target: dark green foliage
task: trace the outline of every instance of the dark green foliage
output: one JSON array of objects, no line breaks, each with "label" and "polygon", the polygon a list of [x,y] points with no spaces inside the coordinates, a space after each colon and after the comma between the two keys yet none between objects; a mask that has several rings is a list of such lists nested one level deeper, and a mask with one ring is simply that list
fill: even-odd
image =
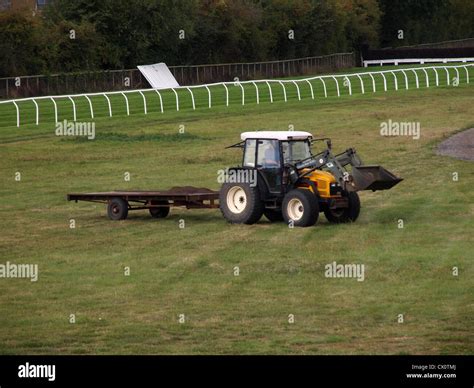
[{"label": "dark green foliage", "polygon": [[[474,35],[474,6],[471,0],[206,0],[56,0],[48,5],[40,15],[33,16],[30,11],[0,12],[0,76],[13,76],[91,70],[133,68],[138,65],[163,61],[170,65],[258,61],[293,58],[356,50],[365,43],[374,48],[380,44],[395,46],[432,41],[468,37]],[[404,40],[398,39],[397,32],[404,29]],[[71,31],[75,32],[75,39],[71,39]]]}]

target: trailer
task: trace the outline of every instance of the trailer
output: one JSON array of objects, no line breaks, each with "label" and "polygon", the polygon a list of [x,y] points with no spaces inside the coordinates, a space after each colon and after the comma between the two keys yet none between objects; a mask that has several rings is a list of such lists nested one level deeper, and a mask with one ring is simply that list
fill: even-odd
[{"label": "trailer", "polygon": [[219,191],[215,191],[207,188],[200,188],[189,186],[182,187],[174,187],[168,190],[148,191],[128,191],[118,190],[107,192],[77,193],[71,193],[67,194],[67,201],[83,201],[94,202],[107,204],[107,214],[110,220],[123,220],[127,218],[129,211],[148,209],[152,217],[157,218],[165,218],[169,213],[171,207],[184,207],[188,209],[214,209],[219,207],[218,201],[219,195]]}]

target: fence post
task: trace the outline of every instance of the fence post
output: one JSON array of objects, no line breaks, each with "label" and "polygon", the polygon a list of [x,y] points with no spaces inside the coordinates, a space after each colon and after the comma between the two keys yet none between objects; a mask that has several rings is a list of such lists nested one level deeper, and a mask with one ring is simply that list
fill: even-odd
[{"label": "fence post", "polygon": [[387,83],[386,78],[383,72],[380,72],[381,76],[382,74],[384,85],[384,90],[386,93],[387,89]]},{"label": "fence post", "polygon": [[433,67],[433,69],[435,73],[435,78],[436,86],[439,86],[439,78],[438,73],[436,67],[437,66]]},{"label": "fence post", "polygon": [[77,121],[76,112],[76,106],[74,101],[71,96],[68,96],[69,100],[72,102],[73,108],[73,120],[74,122]]},{"label": "fence post", "polygon": [[364,84],[362,79],[360,75],[358,74],[356,74],[360,81],[361,86],[361,90],[362,94],[365,94]]},{"label": "fence post", "polygon": [[393,75],[394,79],[395,86],[395,90],[398,90],[398,83],[396,75],[392,70],[391,74]]},{"label": "fence post", "polygon": [[211,108],[212,103],[211,98],[211,94],[210,90],[206,84],[205,86],[208,92],[208,98],[209,108]]},{"label": "fence post", "polygon": [[112,117],[112,109],[110,100],[108,96],[104,93],[103,94],[103,95],[106,99],[108,103],[109,111],[109,117]]},{"label": "fence post", "polygon": [[257,104],[259,104],[259,92],[257,84],[254,82],[251,83],[255,86],[256,92],[256,96]]},{"label": "fence post", "polygon": [[59,122],[58,121],[58,112],[57,105],[53,97],[50,97],[51,101],[53,102],[55,113],[55,123]]},{"label": "fence post", "polygon": [[296,81],[292,81],[292,83],[296,86],[297,90],[298,99],[301,100],[300,90],[298,84],[297,85]]},{"label": "fence post", "polygon": [[323,78],[321,77],[319,77],[319,78],[323,84],[323,86],[325,98],[327,98],[327,90],[325,82]]},{"label": "fence post", "polygon": [[92,118],[94,118],[94,115],[92,103],[90,99],[87,95],[84,95],[84,96],[88,101],[90,107],[91,117]]},{"label": "fence post", "polygon": [[429,77],[425,69],[423,67],[422,69],[425,75],[426,87],[430,88],[429,87]]},{"label": "fence post", "polygon": [[39,125],[39,107],[35,99],[32,99],[33,103],[35,104],[36,110],[36,125]]},{"label": "fence post", "polygon": [[309,84],[312,98],[314,101],[314,96],[313,87],[310,81],[308,80],[305,81]]},{"label": "fence post", "polygon": [[124,92],[121,93],[125,99],[126,105],[127,116],[129,116],[130,112],[129,114],[129,102],[127,97]]},{"label": "fence post", "polygon": [[193,110],[195,110],[195,102],[194,95],[192,91],[189,87],[185,88],[188,90],[191,95],[192,101]]},{"label": "fence post", "polygon": [[281,82],[283,81],[278,81],[282,87],[283,89],[284,95],[284,99],[286,103],[287,101],[287,96],[285,87],[283,83]]},{"label": "fence post", "polygon": [[19,108],[16,102],[14,100],[13,103],[16,109],[17,117],[17,127],[20,127],[20,115]]},{"label": "fence post", "polygon": [[178,95],[175,89],[173,87],[172,90],[174,92],[176,100],[176,106],[178,112],[179,110],[179,100]]},{"label": "fence post", "polygon": [[351,82],[349,78],[349,75],[346,75],[345,79],[348,81],[349,93],[349,95],[352,95],[352,89]]},{"label": "fence post", "polygon": [[337,96],[340,97],[340,91],[338,82],[335,76],[332,76],[332,77],[336,84]]},{"label": "fence post", "polygon": [[402,69],[400,69],[404,76],[406,89],[407,90],[409,89],[408,78],[406,72]]},{"label": "fence post", "polygon": [[268,86],[269,90],[270,98],[270,102],[273,103],[273,98],[271,86],[269,82],[267,81],[265,81]]},{"label": "fence post", "polygon": [[416,88],[419,88],[419,81],[418,76],[415,70],[412,69],[412,71],[415,75],[416,84]]},{"label": "fence post", "polygon": [[229,93],[228,88],[224,82],[223,85],[226,91],[226,106],[229,106]]},{"label": "fence post", "polygon": [[160,103],[161,114],[162,113],[164,113],[163,108],[162,96],[161,95],[158,90],[155,90],[159,97]]},{"label": "fence post", "polygon": [[242,105],[245,105],[245,94],[244,89],[241,83],[239,82],[236,83],[240,86],[240,87],[242,91]]},{"label": "fence post", "polygon": [[375,79],[370,71],[369,73],[368,71],[369,76],[370,76],[372,81],[372,85],[373,93],[377,92],[376,91],[376,86]]},{"label": "fence post", "polygon": [[449,87],[450,83],[450,79],[449,77],[450,77],[448,69],[445,67],[443,67],[446,72],[447,78],[447,84]]}]

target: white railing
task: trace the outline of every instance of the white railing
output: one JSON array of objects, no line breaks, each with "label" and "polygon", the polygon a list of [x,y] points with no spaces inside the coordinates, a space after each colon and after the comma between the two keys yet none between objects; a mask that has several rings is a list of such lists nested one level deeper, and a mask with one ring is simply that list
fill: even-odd
[{"label": "white railing", "polygon": [[304,83],[309,85],[311,92],[311,97],[314,101],[315,97],[312,81],[318,81],[322,84],[325,98],[328,98],[328,80],[335,85],[337,96],[341,97],[340,80],[348,87],[349,95],[352,95],[352,82],[359,82],[362,94],[366,93],[363,77],[369,75],[373,92],[377,91],[374,75],[381,75],[383,82],[383,90],[388,91],[386,74],[393,76],[395,90],[400,90],[396,73],[401,73],[404,77],[405,89],[409,90],[408,74],[414,73],[416,88],[420,88],[420,72],[424,75],[426,87],[430,88],[430,74],[435,76],[435,85],[439,87],[441,77],[440,72],[445,72],[446,85],[450,85],[450,69],[454,70],[458,80],[460,80],[460,69],[465,71],[467,85],[470,81],[469,70],[474,64],[453,66],[436,66],[385,70],[344,74],[324,75],[298,79],[269,79],[250,81],[224,82],[190,86],[183,86],[167,89],[143,89],[69,95],[47,96],[35,97],[4,101],[0,101],[0,104],[13,104],[16,110],[17,126],[20,127],[20,107],[17,103],[31,101],[35,106],[35,123],[39,126],[40,109],[37,101],[42,100],[52,100],[54,107],[55,124],[58,122],[58,108],[56,99],[69,99],[72,104],[74,121],[77,120],[76,98],[85,98],[88,102],[91,118],[94,118],[93,104],[90,97],[95,96],[103,96],[107,102],[109,117],[113,116],[112,106],[109,96],[114,95],[123,95],[127,114],[130,115],[130,108],[127,94],[138,93],[142,96],[144,114],[148,114],[147,99],[144,92],[156,92],[160,101],[160,112],[164,113],[163,99],[161,93],[171,90],[175,94],[176,111],[180,111],[180,102],[177,90],[185,90],[190,93],[192,102],[192,110],[196,109],[194,90],[198,88],[206,88],[208,97],[208,107],[211,108],[213,100],[210,87],[221,86],[225,89],[225,105],[229,106],[230,102],[228,85],[239,86],[241,91],[241,106],[246,104],[244,85],[253,85],[256,90],[256,103],[260,104],[261,100],[258,85],[262,85],[269,90],[270,104],[274,101],[272,85],[282,87],[284,102],[288,101],[286,85],[293,84],[296,88],[298,100],[302,99],[299,85]]},{"label": "white railing", "polygon": [[364,67],[368,67],[370,65],[382,66],[385,65],[393,65],[397,66],[400,64],[417,64],[438,63],[461,62],[465,63],[468,62],[474,62],[474,58],[470,57],[464,58],[414,58],[392,59],[384,59],[364,60],[363,63]]}]

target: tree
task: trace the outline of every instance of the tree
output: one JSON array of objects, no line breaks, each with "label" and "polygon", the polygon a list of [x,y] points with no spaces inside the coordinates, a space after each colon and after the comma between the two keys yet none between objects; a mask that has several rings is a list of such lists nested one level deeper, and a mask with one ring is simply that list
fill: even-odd
[{"label": "tree", "polygon": [[42,54],[44,43],[44,35],[40,21],[36,18],[32,16],[30,12],[24,11],[18,12],[6,12],[0,13],[0,76],[17,76],[40,73],[44,68],[44,59]]}]

